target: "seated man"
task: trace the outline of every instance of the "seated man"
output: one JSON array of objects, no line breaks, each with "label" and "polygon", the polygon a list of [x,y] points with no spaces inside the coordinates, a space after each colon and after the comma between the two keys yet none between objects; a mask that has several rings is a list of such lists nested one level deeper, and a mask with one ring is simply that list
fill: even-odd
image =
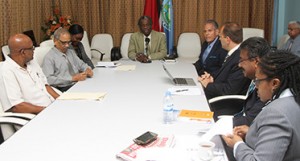
[{"label": "seated man", "polygon": [[198,61],[194,63],[196,69],[199,76],[201,76],[206,70],[206,72],[212,74],[210,75],[215,75],[221,67],[227,54],[227,51],[223,49],[221,43],[219,39],[219,31],[217,22],[213,20],[208,20],[205,22],[204,31],[204,35],[205,41],[202,45],[201,50]]},{"label": "seated man", "polygon": [[164,34],[152,30],[152,20],[150,17],[146,16],[142,16],[139,20],[138,24],[140,31],[132,34],[130,40],[128,50],[128,56],[130,59],[139,61],[144,63],[149,62],[152,60],[157,60],[161,59],[165,57],[167,53],[166,44],[166,38]]},{"label": "seated man", "polygon": [[71,41],[71,35],[65,28],[60,28],[55,31],[54,36],[54,42],[55,46],[48,52],[44,59],[42,67],[45,74],[50,85],[54,86],[63,92],[66,91],[75,84],[75,82],[84,80],[88,77],[93,77],[93,72],[89,66],[81,60],[79,59],[74,50],[69,48]]},{"label": "seated man", "polygon": [[[210,99],[218,96],[229,95],[242,95],[246,94],[248,87],[250,83],[250,79],[246,78],[243,74],[242,69],[238,67],[240,56],[240,51],[239,46],[243,39],[242,27],[235,23],[229,22],[224,24],[221,28],[220,33],[220,40],[223,48],[228,51],[228,53],[222,66],[217,73],[213,76],[206,72],[200,77],[198,77],[198,81],[200,81],[204,89],[205,94],[207,99]],[[240,102],[232,101],[224,101],[220,103],[215,103],[210,105],[211,109],[214,113],[214,119],[217,119],[217,116],[222,115],[232,115],[242,110],[242,105]]]},{"label": "seated man", "polygon": [[283,50],[287,50],[292,52],[294,54],[298,56],[300,56],[300,21],[290,21],[288,25],[288,34],[290,37],[286,43],[282,48]]},{"label": "seated man", "polygon": [[265,104],[261,102],[261,101],[257,94],[257,90],[254,82],[256,69],[259,59],[260,58],[265,55],[270,51],[270,47],[268,43],[264,38],[258,37],[251,37],[243,42],[240,46],[241,50],[240,54],[239,67],[242,69],[244,76],[252,80],[252,81],[249,87],[246,95],[247,97],[243,105],[243,110],[240,112],[234,115],[233,122],[233,126],[237,126],[244,125],[250,126],[255,117],[257,116],[264,106]]},{"label": "seated man", "polygon": [[34,47],[32,42],[30,38],[23,34],[17,34],[10,37],[8,41],[8,45],[10,50],[10,54],[6,57],[6,61],[2,64],[0,81],[1,91],[0,89],[1,95],[0,100],[5,112],[6,111],[22,113],[30,113],[37,114],[50,104],[59,96],[48,84],[46,78],[41,69],[39,65],[33,59],[33,55]]}]

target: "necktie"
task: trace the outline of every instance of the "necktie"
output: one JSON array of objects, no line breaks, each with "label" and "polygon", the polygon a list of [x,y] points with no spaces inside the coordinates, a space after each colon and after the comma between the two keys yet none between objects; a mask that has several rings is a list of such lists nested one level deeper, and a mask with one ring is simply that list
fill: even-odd
[{"label": "necktie", "polygon": [[202,59],[203,64],[204,63],[210,51],[211,46],[209,45],[204,52]]},{"label": "necktie", "polygon": [[66,56],[65,55],[66,63],[67,63],[69,72],[71,76],[75,75],[75,73],[73,69],[72,65]]},{"label": "necktie", "polygon": [[248,90],[246,94],[246,98],[247,97],[253,92],[255,88],[255,84],[254,81],[252,81],[249,86]]},{"label": "necktie", "polygon": [[150,50],[149,52],[150,49],[149,44],[147,44],[145,49],[146,51],[146,56],[149,56]]},{"label": "necktie", "polygon": [[293,40],[291,40],[289,45],[287,49],[287,51],[290,51],[293,44]]},{"label": "necktie", "polygon": [[[254,82],[253,80],[250,84],[246,94],[246,100],[248,98],[250,94],[254,91],[255,87],[256,87]],[[243,107],[243,108],[240,112],[235,114],[234,116],[236,117],[237,116],[238,117],[243,116],[245,111],[245,107]]]},{"label": "necktie", "polygon": [[227,53],[227,56],[226,56],[222,65],[222,67],[225,63],[229,56]]}]

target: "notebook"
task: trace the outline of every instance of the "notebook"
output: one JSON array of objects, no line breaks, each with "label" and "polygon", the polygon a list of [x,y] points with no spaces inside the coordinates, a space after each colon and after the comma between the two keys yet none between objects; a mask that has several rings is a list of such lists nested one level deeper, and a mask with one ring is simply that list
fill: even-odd
[{"label": "notebook", "polygon": [[163,64],[163,68],[169,77],[174,83],[175,85],[182,86],[196,86],[196,84],[192,78],[174,78]]}]

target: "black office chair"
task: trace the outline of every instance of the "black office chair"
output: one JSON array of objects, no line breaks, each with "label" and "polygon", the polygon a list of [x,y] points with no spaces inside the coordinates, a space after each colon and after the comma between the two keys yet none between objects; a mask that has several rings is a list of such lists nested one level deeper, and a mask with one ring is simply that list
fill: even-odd
[{"label": "black office chair", "polygon": [[37,47],[36,39],[35,38],[33,30],[27,30],[29,31],[25,31],[22,33],[30,37],[32,41],[34,46]]}]

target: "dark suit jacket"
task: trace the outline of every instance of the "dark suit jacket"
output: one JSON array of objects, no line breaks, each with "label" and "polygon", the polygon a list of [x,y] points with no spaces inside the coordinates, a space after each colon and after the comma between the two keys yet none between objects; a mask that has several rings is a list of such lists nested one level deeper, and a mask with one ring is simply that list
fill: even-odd
[{"label": "dark suit jacket", "polygon": [[[209,83],[205,89],[204,88],[205,94],[208,100],[215,97],[219,96],[228,95],[245,95],[246,93],[251,80],[245,77],[244,76],[241,68],[238,67],[239,59],[240,49],[237,49],[237,50],[233,52],[231,56],[228,57],[226,61],[219,70],[217,74],[214,77],[214,81],[213,83]],[[217,116],[222,115],[232,115],[241,111],[244,101],[241,102],[236,100],[227,100],[225,101],[221,101],[211,104],[210,105],[211,109],[214,113],[215,120]]]},{"label": "dark suit jacket", "polygon": [[250,126],[255,117],[257,116],[264,106],[264,103],[260,101],[260,99],[257,95],[257,91],[256,89],[250,94],[249,94],[245,101],[244,106],[243,104],[245,116],[241,115],[235,116],[233,119],[233,126],[246,125]]},{"label": "dark suit jacket", "polygon": [[223,49],[220,41],[218,37],[218,39],[215,43],[205,61],[203,65],[202,60],[202,59],[204,52],[208,46],[208,44],[206,41],[202,44],[201,51],[198,61],[194,63],[196,69],[199,76],[203,74],[204,72],[205,71],[209,73],[214,76],[222,66],[222,65],[227,54],[227,50]]}]

